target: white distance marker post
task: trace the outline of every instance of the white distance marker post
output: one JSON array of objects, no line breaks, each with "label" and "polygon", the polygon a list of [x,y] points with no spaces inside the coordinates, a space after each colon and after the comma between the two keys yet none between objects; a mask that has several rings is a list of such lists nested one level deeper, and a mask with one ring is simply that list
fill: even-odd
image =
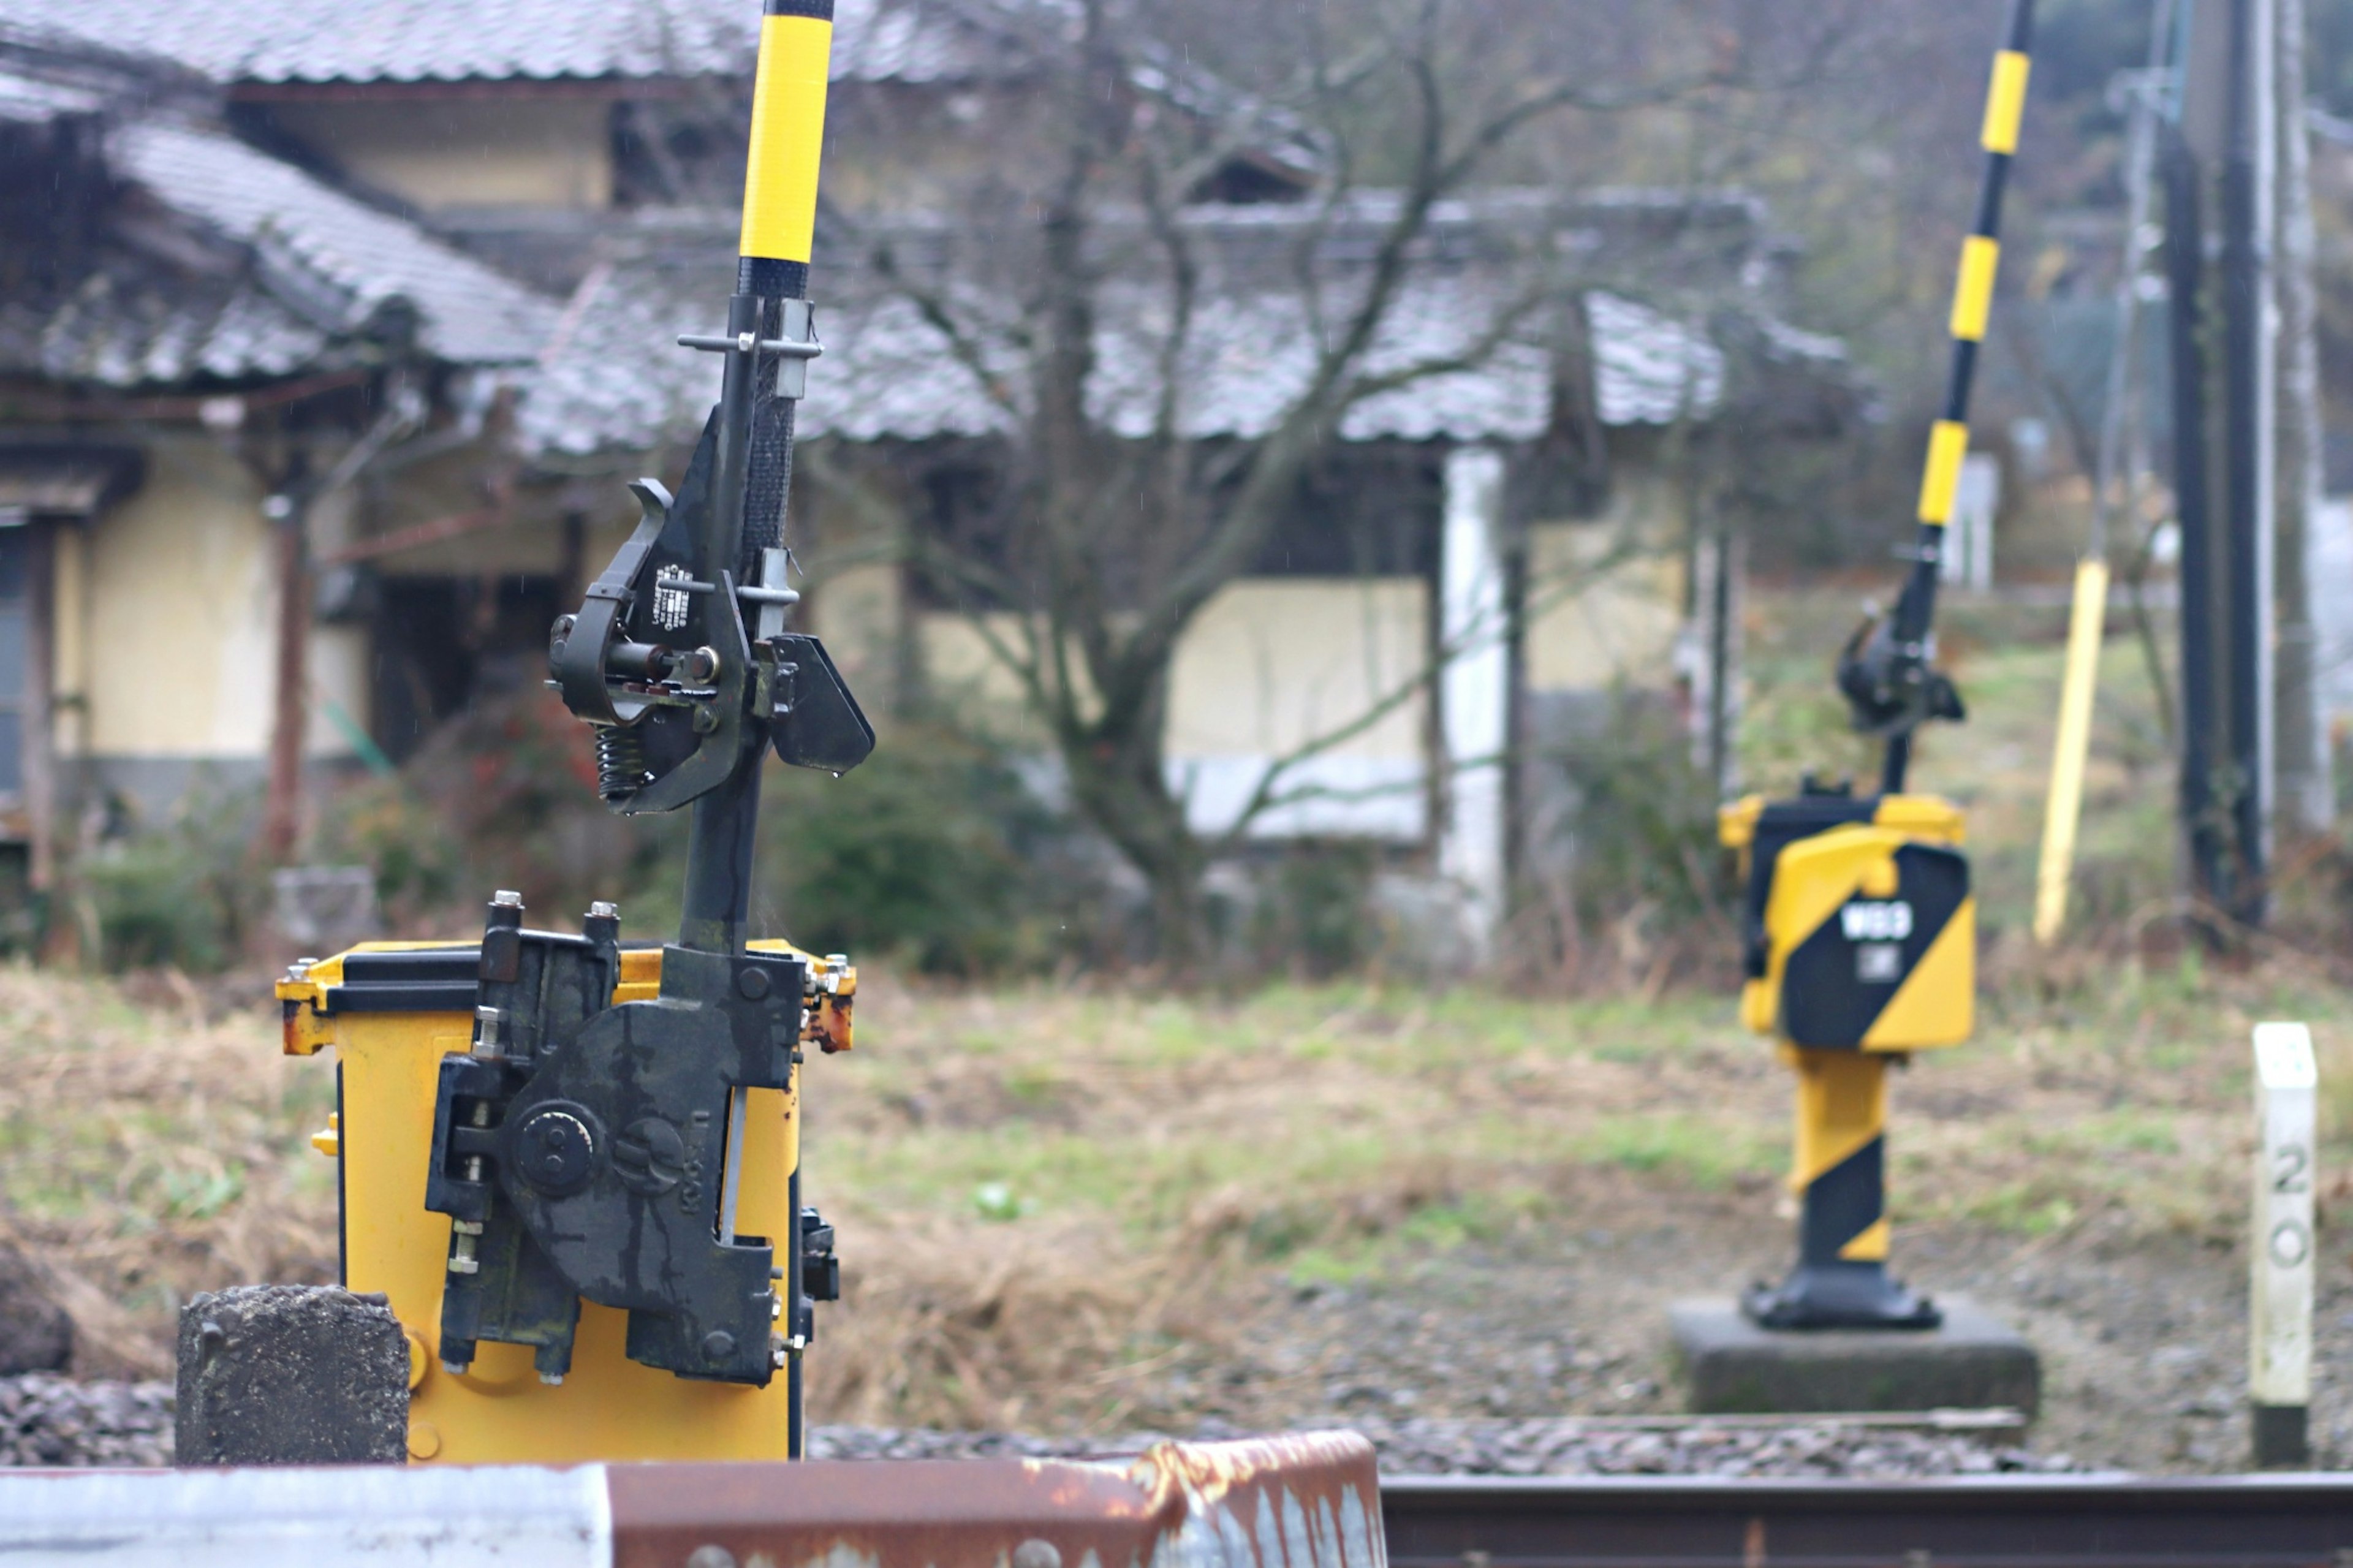
[{"label": "white distance marker post", "polygon": [[2309,1463],[2307,1421],[2310,1400],[2314,1298],[2314,1171],[2316,1068],[2308,1027],[2302,1023],[2259,1023],[2253,1029],[2256,1115],[2260,1139],[2254,1171],[2251,1271],[2250,1374],[2253,1460],[2257,1468],[2297,1467]]}]

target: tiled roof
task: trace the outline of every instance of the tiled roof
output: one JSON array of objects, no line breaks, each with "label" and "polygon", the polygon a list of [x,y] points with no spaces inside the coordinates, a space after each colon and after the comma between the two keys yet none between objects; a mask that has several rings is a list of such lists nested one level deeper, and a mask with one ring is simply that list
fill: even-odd
[{"label": "tiled roof", "polygon": [[197,119],[170,66],[94,51],[76,55],[0,22],[0,119],[39,125],[79,117],[88,122],[71,163],[57,152],[54,176],[103,202],[104,226],[90,250],[61,269],[33,269],[16,293],[0,298],[0,371],[69,383],[128,387],[280,376],[352,361],[364,341],[409,335],[425,352],[452,364],[526,363],[537,355],[555,321],[557,307],[406,220],[371,208]]},{"label": "tiled roof", "polygon": [[322,363],[332,349],[332,335],[300,317],[252,279],[161,279],[150,268],[116,265],[93,273],[60,302],[0,301],[0,370],[37,374],[54,382],[125,388],[176,384],[207,378],[227,380],[290,375]]},{"label": "tiled roof", "polygon": [[556,319],[555,306],[398,216],[383,214],[223,133],[185,125],[133,124],[116,131],[109,150],[121,173],[144,186],[159,203],[255,250],[280,298],[294,295],[337,331],[361,331],[397,302],[416,312],[419,345],[451,363],[526,363],[538,353]]},{"label": "tiled roof", "polygon": [[[521,415],[524,439],[541,450],[570,454],[635,448],[692,433],[715,394],[716,372],[708,357],[670,347],[679,331],[707,331],[724,297],[726,237],[715,228],[704,241],[677,231],[597,268],[567,309],[567,325],[531,384]],[[1554,413],[1550,318],[1533,300],[1531,258],[1479,247],[1489,215],[1462,210],[1440,223],[1433,258],[1414,275],[1366,361],[1372,374],[1465,357],[1475,362],[1365,399],[1343,418],[1344,439],[1530,439],[1545,431]],[[1176,374],[1177,425],[1190,437],[1263,436],[1300,395],[1314,365],[1316,342],[1304,299],[1277,265],[1309,218],[1299,207],[1262,206],[1197,213],[1212,261],[1188,351]],[[862,440],[980,435],[1008,429],[1016,416],[913,304],[825,253],[847,247],[821,240],[817,290],[825,354],[814,366],[799,427]],[[1696,309],[1682,312],[1664,285],[1646,302],[1630,287],[1583,290],[1599,415],[1609,425],[1663,424],[1714,413],[1725,395],[1726,358]],[[1148,432],[1160,391],[1163,292],[1138,284],[1101,290],[1092,415],[1131,436]],[[979,327],[968,347],[1018,409],[1024,363],[1008,308],[966,285],[956,314]],[[1345,223],[1329,244],[1324,284],[1336,310],[1363,278]],[[1773,343],[1783,355],[1816,351],[1815,374],[1843,377],[1836,343],[1785,329]],[[1628,200],[1611,208],[1651,224],[1658,205]],[[1677,267],[1654,256],[1651,282],[1676,278]],[[1588,234],[1579,252],[1608,252],[1613,241]],[[919,232],[909,249],[920,250],[937,237]]]},{"label": "tiled roof", "polygon": [[[126,43],[180,62],[222,83],[401,82],[482,79],[646,79],[739,75],[749,71],[759,9],[753,0],[0,0],[0,21],[59,28],[101,43]],[[990,0],[836,0],[835,79],[931,81],[994,74],[1013,65],[1004,29],[991,26]]]},{"label": "tiled roof", "polygon": [[46,124],[63,116],[94,114],[105,105],[104,96],[94,89],[26,76],[0,74],[0,122]]}]

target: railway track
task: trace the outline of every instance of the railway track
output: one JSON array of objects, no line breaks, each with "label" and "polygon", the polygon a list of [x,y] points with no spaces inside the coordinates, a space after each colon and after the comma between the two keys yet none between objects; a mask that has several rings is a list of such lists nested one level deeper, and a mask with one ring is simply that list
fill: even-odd
[{"label": "railway track", "polygon": [[1390,1568],[2353,1568],[2353,1476],[2276,1475],[2180,1479],[2079,1475],[1964,1478],[1894,1482],[1734,1479],[1385,1478],[1381,1496]]}]

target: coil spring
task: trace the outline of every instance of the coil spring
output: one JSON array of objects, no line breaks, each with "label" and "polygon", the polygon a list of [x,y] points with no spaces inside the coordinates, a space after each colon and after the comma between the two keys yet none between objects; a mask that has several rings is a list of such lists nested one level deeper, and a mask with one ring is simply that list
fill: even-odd
[{"label": "coil spring", "polygon": [[593,731],[599,796],[608,804],[617,804],[635,795],[649,780],[648,759],[643,739],[630,727],[599,726]]}]

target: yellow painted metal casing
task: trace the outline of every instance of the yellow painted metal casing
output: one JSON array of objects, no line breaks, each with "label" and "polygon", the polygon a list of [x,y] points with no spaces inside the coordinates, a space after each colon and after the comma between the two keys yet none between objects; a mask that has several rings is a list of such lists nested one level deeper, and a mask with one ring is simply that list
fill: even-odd
[{"label": "yellow painted metal casing", "polygon": [[[336,1011],[329,994],[342,983],[344,953],[279,984],[287,1052],[302,1056],[332,1047],[338,1068],[338,1113],[313,1145],[339,1159],[345,1285],[356,1291],[383,1291],[411,1341],[411,1459],[459,1463],[788,1458],[788,1384],[781,1374],[765,1388],[688,1379],[630,1361],[624,1352],[626,1312],[583,1301],[570,1373],[559,1386],[538,1381],[530,1347],[484,1341],[465,1374],[450,1375],[438,1357],[442,1289],[451,1243],[451,1219],[424,1207],[439,1063],[446,1053],[468,1050],[472,1022],[470,1011]],[[744,1234],[788,1235],[790,1178],[798,1160],[797,1089],[750,1091],[738,1213]],[[812,1024],[837,1050],[849,1044],[847,1003],[855,973],[801,953],[819,980]],[[625,950],[616,1003],[654,998],[659,985],[659,950]],[[364,943],[353,952],[448,946],[440,943]],[[754,951],[794,952],[784,942],[759,942]]]},{"label": "yellow painted metal casing", "polygon": [[1973,1027],[1975,910],[1959,845],[1965,834],[1958,809],[1934,796],[1890,795],[1873,801],[1828,795],[1790,804],[1801,819],[1775,822],[1776,807],[1755,796],[1722,809],[1719,837],[1743,852],[1750,890],[1751,971],[1741,997],[1742,1023],[1751,1030],[1813,1049],[1901,1053],[1963,1044]]},{"label": "yellow painted metal casing", "polygon": [[[1849,1051],[1806,1051],[1784,1047],[1782,1055],[1798,1074],[1792,1167],[1788,1182],[1790,1192],[1801,1196],[1884,1135],[1887,1115],[1887,1060],[1878,1054]],[[1883,1212],[1852,1237],[1838,1238],[1837,1256],[1844,1261],[1885,1261],[1890,1228]]]}]

